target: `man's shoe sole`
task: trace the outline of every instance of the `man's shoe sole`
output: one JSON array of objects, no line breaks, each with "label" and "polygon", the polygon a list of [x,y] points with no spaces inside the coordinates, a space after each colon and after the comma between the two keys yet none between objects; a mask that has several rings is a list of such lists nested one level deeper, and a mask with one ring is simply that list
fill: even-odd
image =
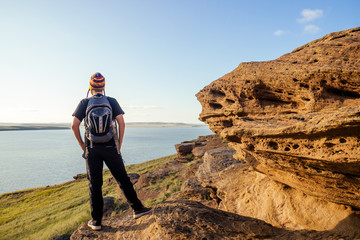
[{"label": "man's shoe sole", "polygon": [[152,209],[148,210],[148,211],[136,214],[133,215],[133,218],[136,219],[141,217],[145,215],[151,214],[152,213]]}]

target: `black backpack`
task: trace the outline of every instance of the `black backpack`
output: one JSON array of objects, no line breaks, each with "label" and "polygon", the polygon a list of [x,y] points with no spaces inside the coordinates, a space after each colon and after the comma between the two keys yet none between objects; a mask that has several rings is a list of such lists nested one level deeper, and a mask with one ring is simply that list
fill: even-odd
[{"label": "black backpack", "polygon": [[92,147],[92,143],[104,143],[110,141],[114,137],[112,108],[109,101],[106,96],[100,95],[95,95],[90,98],[87,106],[85,119],[84,124],[85,122],[85,134],[86,138],[90,141]]}]

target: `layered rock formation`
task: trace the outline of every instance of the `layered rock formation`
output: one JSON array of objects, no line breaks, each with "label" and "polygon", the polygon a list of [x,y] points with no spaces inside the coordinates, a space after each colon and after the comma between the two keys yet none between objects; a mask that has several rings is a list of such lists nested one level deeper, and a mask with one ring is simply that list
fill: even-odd
[{"label": "layered rock formation", "polygon": [[[208,124],[211,130],[231,142],[230,144],[236,151],[236,158],[247,162],[253,167],[244,172],[243,169],[237,169],[239,176],[244,176],[240,183],[238,200],[234,199],[226,207],[238,213],[263,219],[274,225],[286,226],[292,228],[317,228],[330,229],[336,226],[336,222],[356,214],[350,209],[360,209],[360,89],[360,27],[327,35],[322,38],[309,43],[273,61],[242,63],[232,72],[211,83],[198,93],[197,97],[203,107],[199,118]],[[282,198],[277,204],[283,204],[279,209],[286,216],[283,220],[280,213],[274,218],[268,216],[261,216],[261,212],[246,210],[247,207],[266,202],[250,196],[246,201],[241,194],[246,189],[255,193],[255,188],[266,193],[265,198]],[[331,211],[337,216],[330,216],[332,223],[319,222],[315,213],[317,203],[322,212]],[[296,206],[306,205],[309,198],[313,199],[302,214],[297,210],[291,221],[289,212]],[[226,193],[226,184],[218,183]],[[222,181],[233,181],[224,177]],[[246,179],[252,179],[246,183]]]}]

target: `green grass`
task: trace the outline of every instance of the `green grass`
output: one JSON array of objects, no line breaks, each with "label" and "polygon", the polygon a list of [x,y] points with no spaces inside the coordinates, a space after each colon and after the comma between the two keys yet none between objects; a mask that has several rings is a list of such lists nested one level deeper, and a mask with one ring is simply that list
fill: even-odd
[{"label": "green grass", "polygon": [[89,217],[87,189],[87,184],[86,179],[81,179],[80,181],[67,183],[46,188],[39,188],[16,192],[17,193],[4,194],[0,196],[0,239],[48,239],[52,236],[68,233],[72,230],[74,226]]},{"label": "green grass", "polygon": [[177,174],[169,174],[171,175],[167,178],[162,180],[149,187],[150,189],[152,188],[158,190],[158,189],[162,189],[163,190],[160,195],[156,198],[154,199],[150,199],[146,201],[146,205],[149,206],[155,205],[164,201],[172,195],[180,191],[182,183],[182,180],[178,179],[179,175]]},{"label": "green grass", "polygon": [[[52,186],[24,190],[0,195],[0,240],[37,239],[51,239],[52,237],[64,234],[70,234],[77,228],[80,223],[90,219],[90,211],[87,179],[83,178],[78,180]],[[127,166],[128,173],[136,173],[140,174],[153,171],[163,164],[174,159],[176,155],[172,155],[139,164]],[[163,188],[167,190],[162,197],[164,199],[179,189],[181,185],[174,175],[170,175],[170,177],[159,183],[154,188]],[[104,179],[103,192],[104,196],[111,196],[119,199],[115,185],[106,185],[106,180],[112,176],[107,168],[104,172]],[[117,209],[120,213],[124,208],[124,204],[121,200],[116,202]],[[160,201],[162,199],[157,199],[156,202]]]},{"label": "green grass", "polygon": [[151,160],[143,163],[137,164],[135,164],[127,166],[127,169],[128,173],[132,173],[135,172],[139,174],[142,174],[146,172],[151,172],[158,168],[159,166],[171,161],[172,161],[175,159],[176,155],[172,155],[164,157],[157,159]]}]

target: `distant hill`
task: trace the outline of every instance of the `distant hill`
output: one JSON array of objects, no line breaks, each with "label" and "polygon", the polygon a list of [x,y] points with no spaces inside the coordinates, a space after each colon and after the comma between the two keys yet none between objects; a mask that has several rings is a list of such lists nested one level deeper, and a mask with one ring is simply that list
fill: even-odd
[{"label": "distant hill", "polygon": [[68,129],[71,127],[70,123],[48,123],[50,124],[42,123],[0,123],[0,131],[4,131],[23,130],[51,130],[64,129]]},{"label": "distant hill", "polygon": [[[66,129],[70,129],[72,124],[68,123],[0,123],[0,131],[4,131],[25,130],[49,130]],[[129,122],[125,124],[128,127],[203,127],[208,125],[202,124],[194,124],[180,123],[158,122]]]}]

